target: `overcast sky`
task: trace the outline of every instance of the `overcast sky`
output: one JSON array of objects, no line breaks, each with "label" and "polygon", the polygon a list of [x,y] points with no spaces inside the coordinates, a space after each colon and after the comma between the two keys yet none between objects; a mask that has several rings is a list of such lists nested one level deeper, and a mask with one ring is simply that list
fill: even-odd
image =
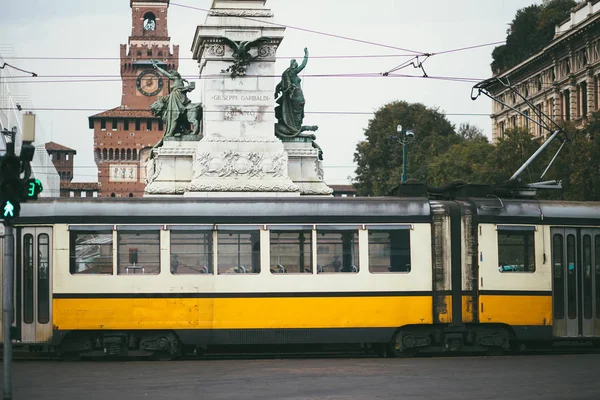
[{"label": "overcast sky", "polygon": [[[130,0],[63,0],[52,2],[45,0],[3,0],[0,18],[0,52],[11,64],[37,73],[39,77],[19,79],[11,88],[24,107],[46,108],[93,109],[86,111],[38,111],[38,143],[54,141],[77,150],[74,181],[97,181],[97,172],[93,159],[93,131],[88,128],[88,116],[120,105],[121,89],[119,79],[119,45],[126,43],[131,31]],[[407,52],[312,33],[292,28],[298,27],[426,53],[431,53],[505,40],[507,26],[518,9],[541,1],[525,0],[343,0],[268,0],[267,5],[273,10],[277,22],[289,26],[278,52],[281,57],[302,57],[304,47],[308,47],[311,57],[401,55]],[[307,104],[304,125],[318,125],[317,141],[324,150],[325,180],[330,184],[345,184],[355,171],[353,157],[357,143],[362,140],[372,112],[389,102],[396,100],[422,103],[429,107],[439,107],[457,127],[464,121],[482,128],[487,136],[491,136],[491,101],[482,98],[472,102],[470,95],[473,84],[432,79],[385,77],[374,78],[338,77],[304,77],[302,82]],[[172,43],[180,45],[180,73],[198,77],[198,65],[191,57],[191,45],[197,25],[205,23],[206,13],[176,6],[180,4],[206,9],[211,6],[212,0],[175,0],[169,8],[169,31]],[[491,74],[490,69],[492,46],[430,57],[423,66],[429,76],[488,78]],[[390,70],[406,59],[401,57],[311,58],[303,74],[350,74],[381,73]],[[108,75],[109,82],[43,82],[64,79],[55,75]],[[102,60],[51,60],[11,59],[7,57],[106,58]],[[289,60],[284,58],[277,61],[278,75],[287,67]],[[411,67],[398,72],[418,76],[420,71]],[[193,101],[199,101],[200,90],[189,95]],[[311,111],[327,111],[331,114],[311,114]],[[484,114],[480,115],[454,115],[450,114]],[[81,77],[81,81],[95,78]]]}]

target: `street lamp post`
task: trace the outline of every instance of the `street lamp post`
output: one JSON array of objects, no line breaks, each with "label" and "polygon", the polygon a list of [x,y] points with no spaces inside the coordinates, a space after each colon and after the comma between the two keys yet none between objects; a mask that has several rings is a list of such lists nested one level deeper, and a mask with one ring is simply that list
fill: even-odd
[{"label": "street lamp post", "polygon": [[407,146],[414,138],[414,131],[410,130],[404,131],[402,125],[398,125],[397,130],[398,136],[390,136],[403,146],[403,170],[401,179],[402,183],[406,182],[407,162]]}]

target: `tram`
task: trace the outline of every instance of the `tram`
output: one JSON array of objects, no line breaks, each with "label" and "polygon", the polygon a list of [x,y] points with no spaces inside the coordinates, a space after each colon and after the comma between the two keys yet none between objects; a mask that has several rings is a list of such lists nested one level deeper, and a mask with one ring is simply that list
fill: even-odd
[{"label": "tram", "polygon": [[21,217],[15,219],[15,305],[13,326],[18,343],[34,349],[50,349],[67,358],[110,355],[147,355],[164,360],[218,346],[243,345],[357,344],[396,356],[409,356],[422,352],[464,351],[503,352],[515,345],[564,340],[586,340],[600,345],[600,202],[559,202],[489,196],[440,199],[418,196],[366,198],[236,198],[42,199],[22,205]]}]

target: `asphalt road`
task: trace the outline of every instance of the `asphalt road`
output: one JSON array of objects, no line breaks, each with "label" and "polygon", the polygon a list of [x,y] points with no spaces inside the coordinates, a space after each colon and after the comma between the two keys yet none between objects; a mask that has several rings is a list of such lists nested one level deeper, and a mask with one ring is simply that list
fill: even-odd
[{"label": "asphalt road", "polygon": [[275,399],[280,400],[313,399],[325,400],[334,399],[503,399],[557,399],[600,399],[600,354],[585,355],[549,355],[527,356],[418,358],[413,359],[343,358],[224,360],[205,360],[162,362],[139,361],[131,362],[98,361],[94,362],[18,361],[14,364],[13,399],[42,399],[51,400],[79,399],[83,400],[158,399]]}]

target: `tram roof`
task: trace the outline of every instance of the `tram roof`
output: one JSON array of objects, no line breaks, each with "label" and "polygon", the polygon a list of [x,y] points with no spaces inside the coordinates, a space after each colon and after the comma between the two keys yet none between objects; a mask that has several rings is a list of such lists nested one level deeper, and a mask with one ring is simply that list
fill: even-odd
[{"label": "tram roof", "polygon": [[119,199],[77,198],[43,199],[22,204],[20,216],[14,223],[110,223],[114,224],[129,223],[317,223],[353,223],[428,222],[431,214],[429,201],[425,198],[364,197],[348,198],[333,197],[321,198],[313,197],[287,198],[283,197],[251,198],[150,198]]}]

